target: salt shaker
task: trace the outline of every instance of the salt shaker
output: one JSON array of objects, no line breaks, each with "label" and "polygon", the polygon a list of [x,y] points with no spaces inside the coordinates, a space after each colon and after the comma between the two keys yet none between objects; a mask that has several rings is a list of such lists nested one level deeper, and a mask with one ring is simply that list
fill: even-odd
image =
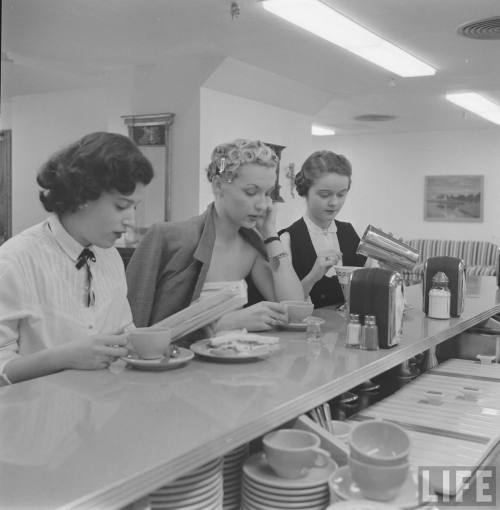
[{"label": "salt shaker", "polygon": [[450,319],[450,312],[451,294],[448,285],[449,280],[445,273],[440,271],[435,274],[432,279],[432,286],[429,292],[429,296],[428,317],[436,319]]},{"label": "salt shaker", "polygon": [[362,327],[361,334],[360,349],[367,350],[378,350],[379,346],[378,335],[378,328],[376,322],[376,317],[373,315],[366,315],[365,318],[364,324]]},{"label": "salt shaker", "polygon": [[361,326],[358,314],[351,313],[349,322],[347,326],[346,341],[346,347],[351,347],[358,348],[360,344],[361,330]]}]

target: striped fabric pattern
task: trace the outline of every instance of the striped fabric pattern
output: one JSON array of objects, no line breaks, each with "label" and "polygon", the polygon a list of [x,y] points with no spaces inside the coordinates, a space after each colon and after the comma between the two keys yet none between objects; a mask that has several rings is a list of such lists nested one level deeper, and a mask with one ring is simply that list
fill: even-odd
[{"label": "striped fabric pattern", "polygon": [[496,275],[496,267],[499,247],[495,244],[489,242],[483,241],[449,240],[431,239],[413,239],[405,242],[415,248],[421,253],[417,264],[408,275],[422,277],[424,264],[427,258],[435,256],[449,256],[461,258],[465,261],[467,274],[485,276],[492,275]]}]

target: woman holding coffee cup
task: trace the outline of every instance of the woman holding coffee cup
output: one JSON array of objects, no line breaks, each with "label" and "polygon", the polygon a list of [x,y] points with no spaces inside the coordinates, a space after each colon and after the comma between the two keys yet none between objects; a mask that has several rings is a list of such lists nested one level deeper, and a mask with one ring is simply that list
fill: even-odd
[{"label": "woman holding coffee cup", "polygon": [[293,266],[302,283],[305,294],[309,295],[316,308],[344,303],[344,296],[333,266],[338,265],[363,267],[367,258],[356,253],[360,239],[351,223],[338,221],[335,219],[344,204],[351,186],[352,167],[346,157],[327,150],[313,152],[305,161],[295,179],[296,192],[306,200],[306,212],[302,218],[280,232],[280,237],[291,255]]},{"label": "woman holding coffee cup", "polygon": [[118,358],[127,354],[127,339],[123,332],[132,326],[132,315],[127,299],[126,283],[123,262],[113,244],[134,220],[134,209],[142,197],[144,188],[153,178],[152,166],[130,139],[119,134],[96,132],[86,136],[51,157],[38,174],[37,181],[41,188],[40,199],[45,209],[52,214],[45,221],[25,230],[0,246],[0,378],[7,383],[13,383],[68,369],[102,369]]},{"label": "woman holding coffee cup", "polygon": [[303,289],[277,234],[276,225],[276,211],[270,198],[275,185],[275,174],[278,158],[271,148],[261,142],[241,139],[215,146],[207,172],[214,196],[214,201],[203,214],[185,221],[156,224],[144,236],[127,267],[129,294],[135,325],[149,326],[188,306],[201,295],[205,283],[242,280],[246,279],[249,286],[249,307],[226,314],[214,325],[215,330],[244,328],[255,331],[268,329],[287,322],[286,306],[277,302],[283,300],[304,300]]}]

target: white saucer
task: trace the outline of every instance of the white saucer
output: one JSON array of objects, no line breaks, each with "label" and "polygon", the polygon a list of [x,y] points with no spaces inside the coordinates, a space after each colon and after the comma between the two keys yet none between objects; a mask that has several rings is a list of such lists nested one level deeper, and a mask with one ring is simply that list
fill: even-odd
[{"label": "white saucer", "polygon": [[[259,503],[255,501],[250,500],[243,495],[241,507],[241,510],[293,510],[292,508],[285,506],[286,507],[281,507],[273,505],[271,506],[267,503]],[[327,499],[326,501],[318,505],[306,506],[297,507],[297,510],[324,510],[329,501]]]},{"label": "white saucer", "polygon": [[329,493],[326,487],[324,493],[318,493],[318,495],[311,499],[304,499],[300,495],[296,496],[293,491],[286,495],[278,495],[266,493],[257,489],[252,489],[247,484],[243,484],[242,491],[246,501],[250,501],[259,504],[263,504],[272,507],[283,508],[287,510],[291,510],[296,508],[301,509],[307,509],[314,506],[324,506],[329,503]]},{"label": "white saucer", "polygon": [[310,488],[281,488],[264,485],[245,476],[244,477],[243,485],[252,489],[257,490],[261,493],[272,496],[286,496],[291,493],[297,497],[301,497],[305,500],[314,499],[329,490],[326,485],[320,485]]},{"label": "white saucer", "polygon": [[163,496],[155,496],[154,493],[149,495],[149,499],[152,504],[165,505],[170,504],[171,507],[175,508],[179,508],[191,505],[198,505],[201,509],[202,505],[214,502],[222,498],[223,494],[222,484],[220,482],[219,485],[214,485],[210,490],[200,494],[199,493],[193,494],[189,491],[187,491],[183,494],[178,494],[174,497]]},{"label": "white saucer", "polygon": [[279,477],[268,464],[265,456],[261,451],[249,457],[243,466],[243,470],[244,476],[256,482],[265,486],[296,489],[316,487],[323,484],[326,484],[331,473],[337,468],[337,464],[330,458],[324,467],[319,467],[313,466],[305,477],[297,479],[288,479]]},{"label": "white saucer", "polygon": [[179,354],[175,357],[172,357],[166,361],[162,358],[148,360],[140,358],[132,354],[126,357],[121,358],[131,366],[135,368],[143,370],[158,371],[169,370],[180,366],[188,362],[194,357],[194,353],[191,350],[180,347],[178,347]]},{"label": "white saucer", "polygon": [[337,502],[330,505],[324,510],[399,510],[398,507],[385,503],[366,500],[360,500],[356,500]]},{"label": "white saucer", "polygon": [[[365,499],[356,483],[352,480],[350,472],[349,466],[345,465],[335,471],[330,478],[329,483],[330,489],[342,500],[361,500]],[[387,503],[401,509],[408,509],[413,508],[420,504],[418,488],[418,475],[416,471],[410,468],[407,478],[400,491],[395,498]]]}]

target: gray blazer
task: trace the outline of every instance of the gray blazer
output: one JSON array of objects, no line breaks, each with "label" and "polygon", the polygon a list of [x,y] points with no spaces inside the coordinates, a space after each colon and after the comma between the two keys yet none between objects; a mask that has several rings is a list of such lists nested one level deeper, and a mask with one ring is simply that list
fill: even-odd
[{"label": "gray blazer", "polygon": [[[214,204],[212,203],[203,214],[180,222],[163,222],[153,225],[148,231],[135,251],[127,267],[128,298],[131,306],[134,322],[137,327],[149,326],[169,316],[186,307],[199,297],[209,268],[215,239]],[[241,228],[239,233],[266,258],[265,249],[259,234],[253,230]]]}]

